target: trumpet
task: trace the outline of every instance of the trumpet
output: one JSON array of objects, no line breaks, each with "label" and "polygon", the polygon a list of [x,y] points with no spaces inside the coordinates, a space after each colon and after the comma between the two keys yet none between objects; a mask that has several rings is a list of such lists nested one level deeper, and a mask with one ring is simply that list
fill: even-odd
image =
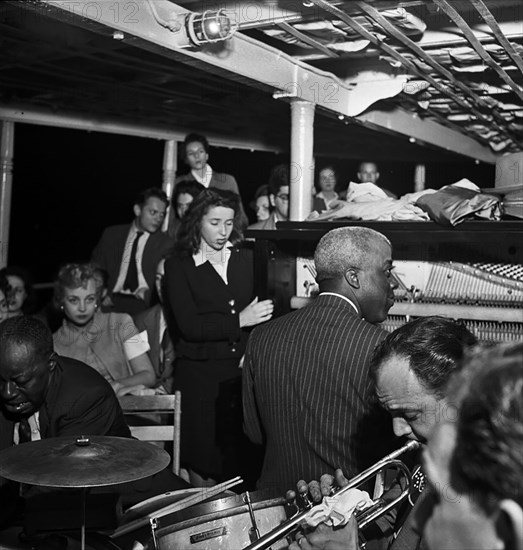
[{"label": "trumpet", "polygon": [[[398,505],[409,495],[411,482],[410,471],[404,463],[397,459],[400,455],[420,448],[420,443],[416,441],[412,441],[386,456],[370,467],[350,480],[347,486],[340,489],[335,495],[338,496],[360,485],[376,475],[385,468],[394,468],[404,476],[405,486],[399,495],[390,502],[386,503],[381,499],[377,499],[374,504],[363,510],[356,517],[359,529],[362,529]],[[266,550],[293,531],[312,514],[313,506],[295,514],[295,515],[248,546],[243,550]]]}]

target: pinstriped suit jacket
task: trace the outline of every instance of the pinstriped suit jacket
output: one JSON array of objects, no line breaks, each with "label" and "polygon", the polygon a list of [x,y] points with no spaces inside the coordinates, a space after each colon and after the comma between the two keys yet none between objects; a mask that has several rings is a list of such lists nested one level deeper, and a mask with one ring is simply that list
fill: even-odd
[{"label": "pinstriped suit jacket", "polygon": [[380,412],[373,400],[373,389],[368,370],[370,357],[374,347],[387,335],[385,331],[362,320],[348,302],[337,296],[321,295],[310,305],[256,328],[248,340],[243,371],[243,399],[245,431],[253,442],[266,445],[264,462],[258,488],[274,487],[281,491],[293,488],[299,479],[312,480],[339,467],[351,477],[383,456],[381,443],[390,441],[392,434],[390,418]]}]

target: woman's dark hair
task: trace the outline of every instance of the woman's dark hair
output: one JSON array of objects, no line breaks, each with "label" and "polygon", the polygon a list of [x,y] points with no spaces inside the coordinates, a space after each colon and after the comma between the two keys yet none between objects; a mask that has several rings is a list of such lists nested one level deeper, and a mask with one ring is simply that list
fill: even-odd
[{"label": "woman's dark hair", "polygon": [[[256,210],[256,203],[257,199],[265,195],[268,199],[270,194],[269,186],[268,184],[264,184],[264,185],[259,186],[256,190],[253,200],[250,202],[249,206],[254,210]],[[269,202],[269,208],[271,211],[271,207]]]},{"label": "woman's dark hair", "polygon": [[211,208],[218,207],[231,208],[234,212],[234,223],[232,232],[229,238],[230,242],[235,245],[239,243],[243,238],[241,226],[241,222],[240,199],[239,195],[231,191],[215,189],[204,189],[193,201],[190,205],[181,223],[174,249],[179,254],[193,255],[200,249],[201,241],[201,223],[204,216],[208,213]]},{"label": "woman's dark hair", "polygon": [[[33,278],[30,272],[25,268],[17,266],[8,266],[0,270],[0,275],[4,276],[7,281],[7,276],[14,276],[18,277],[23,281],[26,294],[26,298],[22,307],[22,312],[25,314],[29,314],[33,313],[36,305],[36,298],[33,287]],[[10,289],[8,284],[8,288],[6,292],[0,285],[0,289],[4,291],[7,300]]]},{"label": "woman's dark hair", "polygon": [[186,157],[186,148],[190,143],[197,142],[201,143],[206,153],[210,152],[209,151],[209,143],[206,137],[200,134],[194,133],[189,133],[185,138],[183,144],[183,153]]},{"label": "woman's dark hair", "polygon": [[182,181],[176,185],[171,201],[171,205],[174,210],[175,217],[179,218],[176,211],[177,203],[178,199],[181,194],[187,194],[192,195],[193,199],[197,197],[205,188],[204,186],[196,181]]}]

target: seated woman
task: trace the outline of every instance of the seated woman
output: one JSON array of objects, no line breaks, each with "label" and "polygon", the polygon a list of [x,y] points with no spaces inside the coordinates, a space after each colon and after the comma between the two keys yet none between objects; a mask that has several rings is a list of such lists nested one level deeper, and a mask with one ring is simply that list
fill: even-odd
[{"label": "seated woman", "polygon": [[176,184],[171,201],[171,207],[169,213],[168,233],[171,238],[175,239],[181,223],[181,221],[190,205],[194,199],[205,187],[201,184],[195,181],[183,181]]},{"label": "seated woman", "polygon": [[146,338],[139,332],[130,316],[123,313],[103,313],[98,310],[103,286],[102,274],[95,264],[68,264],[59,271],[54,290],[54,301],[64,314],[62,326],[53,335],[55,351],[61,355],[82,361],[95,369],[108,380],[117,395],[154,393],[154,390],[145,390],[156,385],[156,376],[148,355],[149,345]]},{"label": "seated woman", "polygon": [[313,205],[313,209],[320,212],[328,209],[330,203],[338,199],[339,196],[335,189],[337,185],[337,176],[336,172],[332,166],[326,166],[320,170],[318,177],[318,186],[320,190],[314,197]]},{"label": "seated woman", "polygon": [[271,211],[269,195],[270,193],[268,184],[260,186],[255,192],[254,199],[250,205],[256,214],[256,222],[262,222],[268,219],[270,216]]},{"label": "seated woman", "polygon": [[247,441],[242,432],[241,393],[241,372],[239,365],[244,352],[248,334],[247,328],[269,320],[274,309],[271,300],[258,301],[254,293],[252,251],[240,246],[241,236],[239,230],[241,213],[239,196],[233,192],[207,188],[195,198],[183,219],[173,253],[165,262],[164,301],[170,331],[175,348],[174,387],[182,391],[183,399],[181,457],[183,464],[191,470],[191,481],[200,485],[202,481],[195,473],[203,478],[226,479],[242,472],[248,462],[245,453]]},{"label": "seated woman", "polygon": [[0,274],[6,277],[9,284],[8,301],[8,316],[9,318],[21,315],[33,313],[34,297],[32,286],[32,278],[29,272],[23,268],[15,266],[8,266],[0,270]]}]

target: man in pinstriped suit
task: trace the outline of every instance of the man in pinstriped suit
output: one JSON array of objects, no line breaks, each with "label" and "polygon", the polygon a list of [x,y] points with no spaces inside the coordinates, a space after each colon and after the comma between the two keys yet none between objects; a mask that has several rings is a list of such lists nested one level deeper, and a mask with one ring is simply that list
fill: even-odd
[{"label": "man in pinstriped suit", "polygon": [[329,469],[341,467],[351,477],[380,458],[393,435],[390,423],[373,402],[373,387],[369,374],[369,362],[374,348],[388,334],[374,324],[383,321],[393,304],[392,251],[390,242],[382,234],[365,227],[346,227],[332,230],[321,239],[316,249],[315,258],[320,295],[308,306],[256,328],[250,336],[247,346],[243,371],[243,398],[245,431],[252,441],[266,446],[263,466],[258,488],[272,487],[283,492],[294,485],[297,479],[316,479]]}]

